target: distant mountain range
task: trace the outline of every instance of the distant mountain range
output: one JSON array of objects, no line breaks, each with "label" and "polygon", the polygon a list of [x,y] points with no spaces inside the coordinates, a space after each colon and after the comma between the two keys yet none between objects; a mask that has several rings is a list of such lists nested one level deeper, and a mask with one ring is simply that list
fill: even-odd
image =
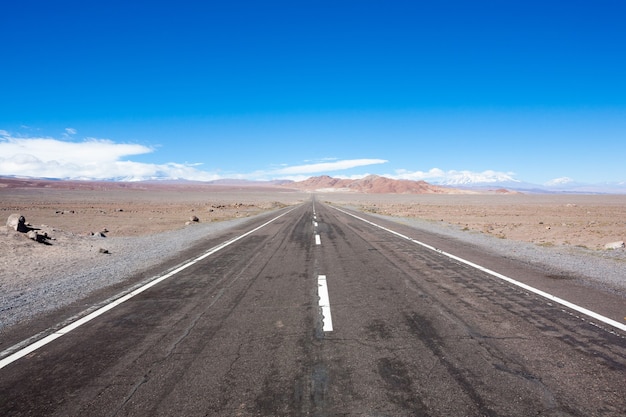
[{"label": "distant mountain range", "polygon": [[288,183],[283,185],[285,187],[299,189],[297,190],[324,192],[351,192],[383,194],[443,194],[466,193],[463,191],[448,187],[443,187],[430,184],[424,181],[398,180],[388,178],[375,175],[369,176],[355,180],[334,178],[329,176],[322,176],[312,177],[304,181]]},{"label": "distant mountain range", "polygon": [[0,188],[29,187],[101,189],[102,188],[143,188],[144,186],[157,185],[161,187],[192,188],[205,185],[241,188],[272,188],[276,189],[327,192],[339,192],[409,194],[461,194],[484,193],[498,194],[513,193],[546,194],[626,194],[626,182],[621,182],[591,185],[578,183],[566,178],[556,180],[544,185],[539,185],[505,178],[501,181],[482,182],[478,181],[459,181],[431,183],[420,181],[393,179],[381,176],[371,175],[357,180],[334,178],[323,174],[303,181],[280,180],[268,181],[259,181],[236,179],[223,179],[205,182],[173,179],[154,179],[142,181],[100,180],[63,180],[48,178],[28,178],[0,176]]}]

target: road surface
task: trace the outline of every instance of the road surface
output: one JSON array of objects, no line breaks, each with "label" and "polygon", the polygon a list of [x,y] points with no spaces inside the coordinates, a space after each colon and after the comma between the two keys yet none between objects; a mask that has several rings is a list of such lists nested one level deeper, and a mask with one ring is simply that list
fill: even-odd
[{"label": "road surface", "polygon": [[546,275],[535,267],[487,255],[457,242],[373,218],[366,219],[407,236],[443,249],[445,253],[429,249],[374,225],[328,205],[315,200],[247,224],[249,234],[234,230],[226,245],[203,248],[206,254],[149,288],[0,369],[0,416],[547,416],[626,416],[626,332],[444,255],[449,252],[597,312],[617,322],[624,323],[624,299]]}]

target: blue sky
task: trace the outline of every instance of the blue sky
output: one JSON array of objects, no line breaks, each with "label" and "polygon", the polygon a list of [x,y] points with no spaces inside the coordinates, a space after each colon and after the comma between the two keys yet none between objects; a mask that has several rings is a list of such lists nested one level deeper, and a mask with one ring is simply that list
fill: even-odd
[{"label": "blue sky", "polygon": [[377,174],[398,178],[421,179],[435,183],[465,179],[511,178],[539,184],[565,177],[584,183],[626,182],[626,24],[626,2],[621,0],[575,1],[364,1],[139,1],[108,1],[45,1],[13,2],[3,5],[0,48],[0,175],[90,178],[129,178],[174,177],[202,180],[222,178],[273,179],[282,178],[301,179],[320,174],[349,177]]}]

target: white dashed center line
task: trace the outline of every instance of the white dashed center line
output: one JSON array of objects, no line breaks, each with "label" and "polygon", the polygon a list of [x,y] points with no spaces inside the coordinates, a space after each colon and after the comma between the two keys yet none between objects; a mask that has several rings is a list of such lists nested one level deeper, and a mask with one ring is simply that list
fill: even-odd
[{"label": "white dashed center line", "polygon": [[324,275],[318,275],[318,287],[319,305],[321,310],[322,316],[323,331],[328,332],[333,331],[332,319],[331,315],[330,304],[327,285],[326,276]]},{"label": "white dashed center line", "polygon": [[316,234],[315,237],[315,241],[316,245],[320,245],[321,243],[321,238],[319,234]]}]

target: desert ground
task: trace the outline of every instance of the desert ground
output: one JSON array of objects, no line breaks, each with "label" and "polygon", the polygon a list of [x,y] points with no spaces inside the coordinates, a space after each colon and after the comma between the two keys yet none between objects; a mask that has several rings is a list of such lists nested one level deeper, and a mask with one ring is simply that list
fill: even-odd
[{"label": "desert ground", "polygon": [[604,250],[606,244],[626,240],[626,195],[501,194],[455,195],[426,194],[422,195],[344,194],[321,194],[318,199],[356,207],[365,212],[401,217],[415,218],[454,225],[465,231],[482,233],[500,238],[526,242],[542,246],[577,246],[595,250]]},{"label": "desert ground", "polygon": [[[196,223],[217,222],[251,216],[274,209],[307,201],[312,194],[278,187],[235,187],[208,185],[96,183],[44,181],[40,182],[11,182],[0,184],[0,218],[4,219],[0,225],[0,287],[16,277],[38,272],[42,265],[62,262],[69,259],[87,259],[85,252],[99,249],[90,237],[94,235],[107,238],[148,236],[192,226]],[[527,242],[541,246],[574,246],[605,252],[605,245],[626,240],[626,195],[539,195],[519,194],[451,195],[429,194],[373,194],[332,192],[315,195],[319,201],[345,205],[367,212],[398,217],[416,218],[459,228],[463,231],[481,233],[499,238]],[[7,218],[15,212],[23,215],[29,225],[50,237],[46,246],[4,226]]]},{"label": "desert ground", "polygon": [[[208,185],[100,183],[49,181],[12,181],[0,183],[0,217],[4,219],[0,225],[0,330],[41,312],[53,309],[80,298],[101,287],[123,280],[123,276],[155,266],[165,253],[174,256],[175,251],[216,230],[227,221],[243,218],[311,200],[312,193],[272,186],[258,187],[240,187]],[[573,247],[595,253],[626,253],[626,249],[606,249],[605,244],[626,240],[626,195],[534,195],[512,194],[459,195],[423,194],[375,194],[330,192],[315,194],[317,200],[352,207],[366,212],[394,216],[400,221],[404,218],[415,218],[437,227],[454,228],[460,232],[485,234],[496,238],[528,242],[539,247]],[[4,225],[12,213],[24,216],[29,227],[48,237],[45,243],[39,243]],[[169,244],[153,254],[149,252],[158,244]],[[621,269],[624,257],[620,255],[616,267]]]},{"label": "desert ground", "polygon": [[[31,226],[46,231],[83,236],[104,232],[105,236],[144,236],[184,227],[196,218],[198,222],[215,222],[244,217],[308,200],[312,194],[276,187],[238,187],[209,185],[94,183],[44,181],[4,183],[0,184],[0,215],[2,227],[10,214],[17,213],[23,215]],[[523,194],[374,194],[333,192],[316,194],[318,200],[350,206],[366,212],[401,217],[416,218],[458,226],[462,230],[478,232],[501,238],[522,241],[544,246],[573,245],[601,251],[607,243],[626,240],[626,195],[545,195]],[[4,238],[7,231],[2,229]]]}]

